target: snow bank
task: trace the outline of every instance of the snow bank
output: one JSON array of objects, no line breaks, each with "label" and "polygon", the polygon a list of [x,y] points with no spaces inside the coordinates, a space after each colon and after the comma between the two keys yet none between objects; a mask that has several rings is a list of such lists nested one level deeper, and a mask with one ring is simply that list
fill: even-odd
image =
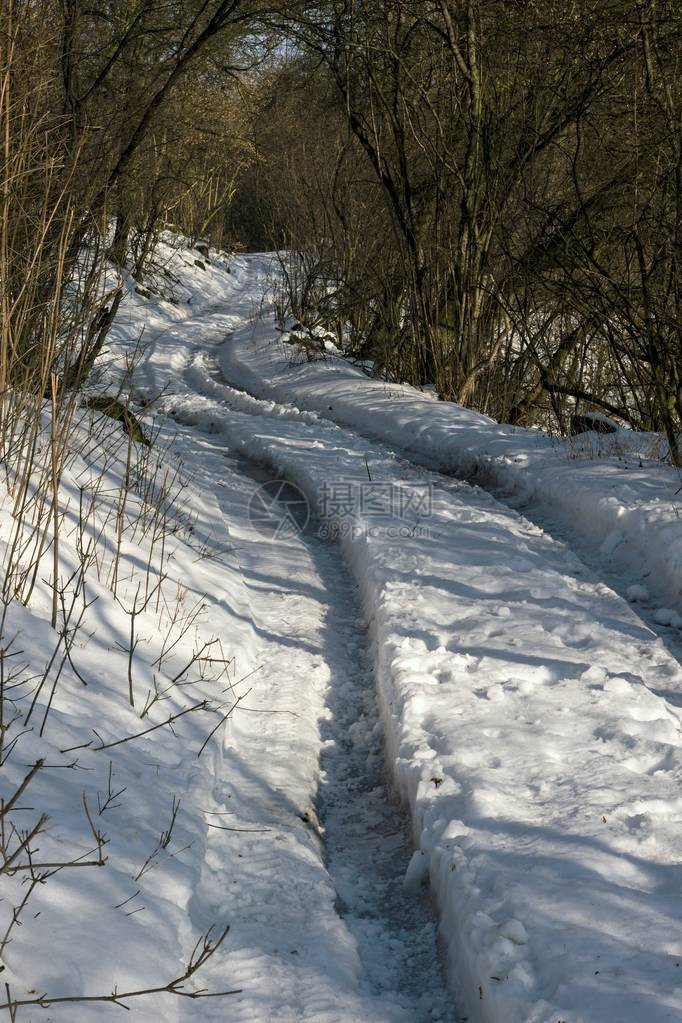
[{"label": "snow bank", "polygon": [[559,517],[587,542],[598,546],[604,543],[646,580],[659,599],[680,609],[682,602],[682,505],[680,473],[648,458],[655,446],[653,437],[622,430],[613,435],[587,434],[568,439],[552,439],[538,431],[500,425],[483,415],[449,402],[440,402],[407,385],[390,384],[369,378],[359,369],[332,355],[314,363],[292,364],[291,347],[281,342],[270,324],[260,321],[238,330],[221,352],[221,365],[229,381],[257,395],[290,402],[387,443],[427,467],[471,480],[523,501],[539,504]]}]

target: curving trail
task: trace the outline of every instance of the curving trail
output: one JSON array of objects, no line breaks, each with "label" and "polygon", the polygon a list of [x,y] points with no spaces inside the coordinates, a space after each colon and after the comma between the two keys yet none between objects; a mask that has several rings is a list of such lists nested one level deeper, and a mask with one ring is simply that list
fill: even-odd
[{"label": "curving trail", "polygon": [[[326,710],[321,716],[322,777],[317,808],[326,829],[327,862],[339,910],[364,962],[364,982],[388,1012],[407,1012],[407,1019],[447,1019],[431,922],[418,894],[406,902],[400,879],[416,894],[428,880],[438,904],[447,973],[463,1018],[494,1023],[621,1022],[673,1023],[678,1017],[682,939],[680,784],[682,780],[682,668],[657,635],[566,545],[479,488],[421,468],[385,445],[323,418],[321,413],[281,402],[265,377],[250,394],[222,376],[250,342],[254,292],[263,282],[244,259],[228,300],[152,339],[142,370],[148,390],[170,387],[160,406],[191,444],[248,456],[301,487],[323,515],[322,488],[331,483],[350,487],[353,531],[345,536],[337,514],[340,549],[308,534],[287,546],[287,558],[306,542],[328,619]],[[256,585],[253,615],[266,614],[262,635],[296,619],[301,592],[285,596],[289,570],[276,555],[272,571]],[[392,783],[411,816],[414,855],[393,856],[401,825],[379,785],[381,733]],[[339,552],[355,577],[369,634],[379,706],[375,714],[362,649],[366,645]],[[426,488],[432,497],[427,522],[410,510],[407,532],[393,537],[386,494],[409,510]],[[386,492],[376,506],[357,512],[369,477]],[[252,536],[246,580],[263,554]],[[327,1020],[322,1009],[292,1018]],[[373,851],[364,855],[367,819]]]}]

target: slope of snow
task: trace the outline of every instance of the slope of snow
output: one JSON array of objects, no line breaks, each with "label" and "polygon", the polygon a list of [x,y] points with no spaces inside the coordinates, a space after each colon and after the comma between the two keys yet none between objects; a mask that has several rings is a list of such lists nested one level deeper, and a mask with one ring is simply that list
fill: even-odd
[{"label": "slope of snow", "polygon": [[[362,922],[354,929],[338,915],[338,894],[327,867],[316,819],[322,745],[331,750],[333,731],[353,726],[353,703],[347,703],[344,724],[336,723],[328,700],[332,682],[361,667],[346,650],[360,628],[343,571],[335,574],[303,537],[283,544],[254,531],[248,505],[258,485],[217,438],[147,415],[144,426],[157,434],[153,451],[132,444],[132,480],[122,517],[121,553],[115,597],[111,583],[129,444],[117,423],[85,412],[79,434],[82,443],[63,474],[60,578],[72,595],[80,549],[92,538],[98,557],[86,574],[84,622],[74,639],[71,667],[50,624],[51,551],[43,559],[29,608],[10,603],[3,636],[5,667],[15,665],[9,704],[18,711],[5,733],[3,750],[18,740],[3,766],[0,794],[8,799],[36,758],[46,761],[11,819],[24,829],[45,811],[51,819],[32,856],[39,876],[41,863],[93,857],[94,839],[84,811],[84,796],[96,829],[106,837],[104,866],[61,869],[36,886],[3,954],[3,981],[13,1002],[45,993],[50,999],[159,987],[181,974],[195,944],[213,926],[213,937],[229,926],[226,941],[186,987],[231,995],[194,1001],[166,994],[123,999],[136,1023],[224,1020],[411,1023],[418,1018],[413,990],[400,991],[385,934],[380,934],[373,969],[361,959]],[[209,308],[230,282],[224,264],[212,275],[194,267],[192,253],[167,247],[165,257],[183,278],[184,305],[129,293],[99,373],[99,387],[122,381],[139,336],[155,338],[145,356],[161,360],[172,380],[182,338],[198,328],[188,315]],[[17,1019],[98,1023],[121,1014],[116,1004],[67,1003],[46,1008],[18,1008]],[[0,940],[27,890],[26,872],[2,877]],[[431,932],[433,991],[424,990],[423,1018],[448,1020]],[[13,521],[7,496],[0,507],[0,542],[6,559]],[[164,538],[142,530],[160,509],[168,527]],[[147,591],[153,596],[135,616],[135,644],[130,658],[131,611]],[[28,722],[27,710],[41,674],[46,678]],[[336,801],[352,780],[337,777]],[[40,728],[55,683],[54,698],[42,733]],[[135,706],[129,705],[129,662]],[[425,908],[422,943],[430,925]],[[144,707],[155,690],[161,698]]]},{"label": "slope of snow", "polygon": [[[213,682],[210,667],[143,718],[126,704],[128,611],[149,552],[139,538],[127,537],[117,603],[103,577],[90,583],[95,603],[73,659],[87,687],[65,666],[44,736],[22,736],[21,755],[3,776],[3,795],[36,755],[49,758],[30,805],[52,807],[57,845],[84,851],[93,843],[81,811],[84,787],[91,807],[106,790],[110,760],[121,807],[102,813],[110,841],[106,867],[62,872],[36,893],[34,911],[5,954],[14,998],[33,986],[57,994],[132,986],[175,975],[198,936],[212,923],[232,926],[224,944],[196,981],[212,990],[242,989],[224,999],[190,1002],[165,995],[131,1002],[132,1019],[413,1023],[452,1018],[436,982],[433,934],[420,894],[428,884],[438,904],[440,937],[461,1023],[673,1023],[682,1003],[682,670],[656,635],[569,551],[483,490],[401,460],[376,437],[434,469],[480,474],[517,495],[548,501],[607,548],[638,556],[630,597],[633,603],[666,591],[672,629],[678,596],[669,562],[677,556],[679,535],[672,504],[675,475],[631,457],[570,458],[540,434],[506,428],[403,387],[375,382],[337,358],[297,366],[260,309],[269,271],[265,257],[216,258],[202,271],[189,251],[168,241],[161,253],[181,280],[175,303],[130,292],[101,365],[101,384],[116,387],[144,327],[134,384],[147,427],[172,444],[163,464],[171,469],[183,456],[187,485],[174,492],[165,602],[139,616],[134,681],[141,696],[162,677],[169,683],[201,643],[220,637],[230,676]],[[240,452],[300,487],[318,517],[302,534],[288,527],[283,538],[258,531],[252,503],[258,485]],[[30,610],[12,604],[12,629],[28,640],[33,673],[50,656],[49,587],[41,582]],[[388,771],[412,822],[414,854],[403,862],[376,773],[382,735]],[[92,740],[91,725],[107,743],[178,711],[196,698],[214,706],[112,749],[58,752]],[[369,630],[381,723],[374,721],[361,645],[365,637],[340,558],[354,574]],[[202,611],[161,669],[153,665],[175,605]],[[49,1018],[87,1023],[117,1014],[115,1006],[69,1006],[49,1010]],[[136,876],[168,824],[174,795],[181,803],[171,842],[140,877]],[[87,473],[74,461],[63,483],[73,517]],[[106,467],[107,494],[119,493],[126,446]],[[88,457],[95,477],[112,442],[104,437]],[[73,537],[63,544],[64,576],[76,559]],[[317,811],[327,813],[330,835],[327,861]],[[241,701],[197,756],[210,731],[241,696]],[[102,539],[109,562],[116,537],[107,525]],[[372,863],[398,861],[403,879]],[[11,525],[6,501],[1,536]],[[387,903],[388,923],[374,918]]]}]

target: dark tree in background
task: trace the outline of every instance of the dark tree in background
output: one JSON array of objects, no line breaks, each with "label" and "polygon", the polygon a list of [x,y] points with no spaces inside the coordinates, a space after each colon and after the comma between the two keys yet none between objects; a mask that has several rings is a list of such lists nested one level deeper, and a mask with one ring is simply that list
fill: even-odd
[{"label": "dark tree in background", "polygon": [[261,240],[269,217],[271,243],[300,253],[296,302],[310,298],[309,317],[320,317],[320,298],[333,285],[335,321],[344,324],[355,352],[375,358],[378,372],[419,383],[433,382],[440,394],[519,424],[542,423],[565,431],[575,410],[600,409],[638,428],[666,432],[675,460],[682,410],[680,399],[680,68],[682,9],[672,0],[624,4],[610,0],[529,2],[525,0],[345,0],[308,7],[286,26],[292,40],[287,57],[262,77],[256,127],[261,163],[241,181],[239,193]]},{"label": "dark tree in background", "polygon": [[[49,0],[39,5],[0,0],[5,137],[2,237],[5,377],[27,369],[40,329],[40,288],[69,287],[83,245],[144,280],[160,230],[168,224],[195,240],[288,250],[283,260],[291,310],[304,324],[332,329],[354,355],[372,359],[378,375],[434,386],[439,394],[516,424],[568,431],[573,414],[599,410],[637,428],[665,434],[675,462],[682,423],[680,238],[682,210],[682,10],[678,0],[198,0],[116,0],[100,5],[78,0]],[[73,380],[83,379],[107,332],[91,288],[86,288]],[[22,281],[32,266],[42,282],[19,318]],[[33,387],[43,389],[48,365],[41,361]],[[107,295],[109,323],[120,298]],[[41,271],[31,255],[40,236]]]}]

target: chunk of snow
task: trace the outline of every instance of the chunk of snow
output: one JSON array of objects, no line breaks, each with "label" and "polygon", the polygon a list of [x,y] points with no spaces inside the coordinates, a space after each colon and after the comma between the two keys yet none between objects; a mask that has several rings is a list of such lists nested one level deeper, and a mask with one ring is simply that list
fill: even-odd
[{"label": "chunk of snow", "polygon": [[428,878],[430,865],[429,858],[422,850],[415,850],[411,858],[406,871],[403,883],[404,890],[415,893],[418,892]]},{"label": "chunk of snow", "polygon": [[609,533],[600,546],[600,552],[605,555],[610,555],[624,542],[624,534],[619,530],[614,530]]},{"label": "chunk of snow", "polygon": [[672,608],[660,607],[655,610],[653,617],[658,624],[665,626],[669,626],[677,628],[682,628],[682,616]]}]

